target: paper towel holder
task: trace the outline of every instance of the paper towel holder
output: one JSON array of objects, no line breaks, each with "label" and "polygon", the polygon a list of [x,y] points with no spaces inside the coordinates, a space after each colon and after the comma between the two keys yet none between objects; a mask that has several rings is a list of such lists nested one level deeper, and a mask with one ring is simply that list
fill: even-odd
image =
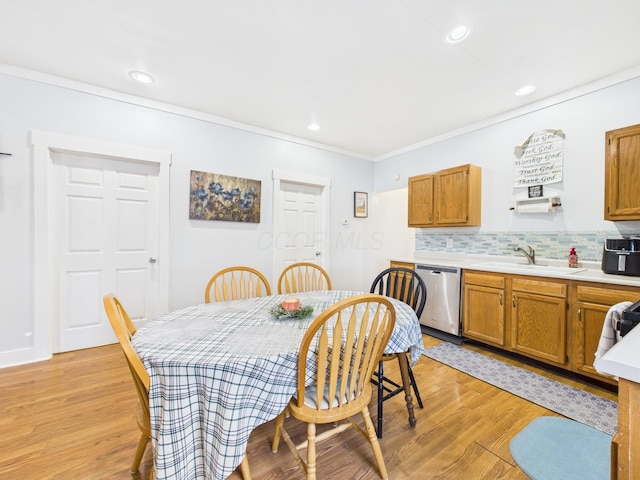
[{"label": "paper towel holder", "polygon": [[514,201],[514,204],[509,209],[517,213],[546,213],[555,211],[555,208],[562,206],[559,196],[555,195],[550,196],[545,196],[539,197],[518,199]]}]

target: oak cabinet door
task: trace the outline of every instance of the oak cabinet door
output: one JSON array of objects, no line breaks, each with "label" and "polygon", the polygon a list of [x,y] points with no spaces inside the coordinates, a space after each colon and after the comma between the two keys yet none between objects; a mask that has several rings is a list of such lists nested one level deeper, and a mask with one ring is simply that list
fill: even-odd
[{"label": "oak cabinet door", "polygon": [[433,205],[433,195],[434,175],[427,174],[408,178],[408,227],[423,227],[433,225],[434,220]]},{"label": "oak cabinet door", "polygon": [[604,220],[640,220],[640,190],[638,186],[640,182],[640,124],[607,132],[605,140],[606,153],[605,158],[605,203]]},{"label": "oak cabinet door", "polygon": [[512,292],[512,347],[515,351],[547,361],[554,364],[563,365],[568,364],[567,351],[567,326],[566,299],[524,292]]}]

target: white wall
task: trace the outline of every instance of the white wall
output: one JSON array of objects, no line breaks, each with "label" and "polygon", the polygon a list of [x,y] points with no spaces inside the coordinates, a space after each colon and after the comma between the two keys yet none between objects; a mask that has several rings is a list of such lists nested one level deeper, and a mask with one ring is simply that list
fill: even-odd
[{"label": "white wall", "polygon": [[[361,289],[367,284],[361,271],[366,255],[363,246],[350,237],[345,237],[340,223],[343,218],[351,219],[349,230],[357,238],[366,229],[367,219],[353,219],[353,191],[373,191],[373,164],[369,161],[321,149],[112,99],[0,74],[0,151],[12,153],[10,157],[0,156],[0,299],[0,366],[11,364],[14,352],[30,350],[39,331],[34,331],[32,280],[34,266],[32,256],[34,210],[47,207],[33,204],[31,186],[32,161],[27,141],[29,131],[35,130],[155,149],[170,152],[172,157],[170,196],[170,308],[177,308],[203,301],[204,287],[210,276],[219,269],[236,264],[251,265],[264,272],[269,279],[273,278],[271,247],[263,241],[272,233],[272,170],[277,169],[331,179],[331,250],[329,270],[336,288]],[[189,175],[191,169],[262,180],[261,222],[257,224],[196,221],[188,219]],[[25,336],[25,332],[34,332],[34,336]]]},{"label": "white wall", "polygon": [[[490,126],[377,162],[375,169],[376,192],[407,187],[407,177],[469,163],[482,167],[482,231],[588,231],[617,229],[622,233],[639,232],[639,222],[604,222],[604,140],[606,131],[640,123],[640,77]],[[563,206],[555,214],[518,215],[508,210],[514,197],[526,196],[526,188],[512,188],[513,175],[514,147],[523,143],[533,132],[546,129],[560,129],[565,133],[564,150],[564,173],[562,182],[545,186],[544,193],[558,192]],[[393,180],[394,172],[401,176],[397,182]]]}]

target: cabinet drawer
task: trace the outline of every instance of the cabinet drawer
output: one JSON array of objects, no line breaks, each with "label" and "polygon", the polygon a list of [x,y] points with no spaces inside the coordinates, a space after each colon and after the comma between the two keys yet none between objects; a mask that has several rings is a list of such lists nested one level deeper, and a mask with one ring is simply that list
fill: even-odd
[{"label": "cabinet drawer", "polygon": [[505,279],[504,275],[496,274],[495,275],[475,272],[465,271],[464,274],[464,283],[484,286],[503,289],[505,286]]},{"label": "cabinet drawer", "polygon": [[576,291],[576,298],[578,302],[582,302],[595,303],[605,305],[613,305],[625,301],[630,301],[634,302],[640,299],[640,289],[631,287],[627,290],[619,289],[619,287],[614,289],[606,285],[590,286],[578,285]]},{"label": "cabinet drawer", "polygon": [[411,270],[415,270],[415,264],[411,263],[396,261],[392,261],[391,259],[390,264],[390,268],[397,268],[395,267],[406,268]]},{"label": "cabinet drawer", "polygon": [[514,277],[512,280],[512,289],[513,291],[534,293],[544,295],[553,296],[561,298],[566,298],[567,294],[567,283],[560,283],[536,280],[529,278]]}]

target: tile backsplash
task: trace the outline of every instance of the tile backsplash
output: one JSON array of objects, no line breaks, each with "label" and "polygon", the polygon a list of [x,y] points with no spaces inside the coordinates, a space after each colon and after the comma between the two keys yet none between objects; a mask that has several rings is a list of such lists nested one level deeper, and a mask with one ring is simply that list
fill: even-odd
[{"label": "tile backsplash", "polygon": [[604,243],[606,238],[622,238],[618,230],[610,231],[572,232],[561,231],[557,232],[485,232],[465,233],[461,232],[441,233],[434,233],[429,229],[415,229],[415,252],[433,252],[460,253],[486,255],[519,255],[513,251],[516,246],[524,246],[528,245],[535,249],[537,257],[556,259],[562,259],[567,258],[570,248],[575,247],[580,260],[601,262]]}]

